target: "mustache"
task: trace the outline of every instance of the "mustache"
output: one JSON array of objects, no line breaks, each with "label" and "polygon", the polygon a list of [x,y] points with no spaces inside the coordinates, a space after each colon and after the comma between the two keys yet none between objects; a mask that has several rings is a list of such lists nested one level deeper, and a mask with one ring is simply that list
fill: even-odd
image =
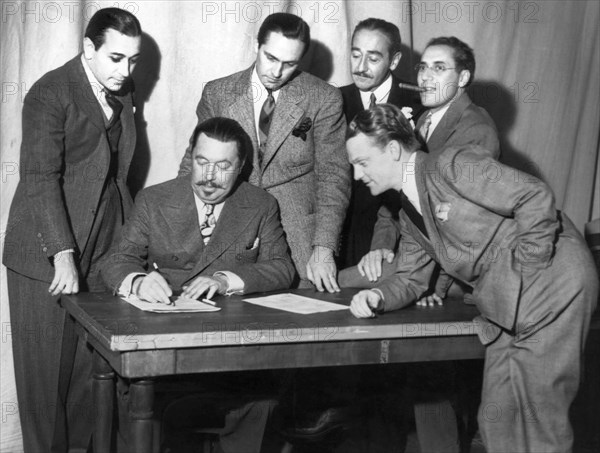
[{"label": "mustache", "polygon": [[361,72],[353,72],[353,75],[359,76],[361,77],[370,78],[372,79],[373,77],[368,74],[369,73]]}]

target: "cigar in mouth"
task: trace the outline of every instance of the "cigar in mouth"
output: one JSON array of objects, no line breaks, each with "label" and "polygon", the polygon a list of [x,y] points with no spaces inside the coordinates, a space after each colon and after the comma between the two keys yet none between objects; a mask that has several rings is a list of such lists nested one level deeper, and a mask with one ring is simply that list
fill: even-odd
[{"label": "cigar in mouth", "polygon": [[418,86],[406,83],[398,83],[398,86],[402,89],[404,89],[417,92],[422,92],[426,91],[425,88],[422,88]]}]

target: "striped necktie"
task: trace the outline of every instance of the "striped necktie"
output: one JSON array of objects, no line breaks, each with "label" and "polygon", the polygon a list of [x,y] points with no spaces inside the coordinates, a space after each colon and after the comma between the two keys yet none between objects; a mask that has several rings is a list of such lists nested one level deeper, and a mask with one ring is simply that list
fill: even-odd
[{"label": "striped necktie", "polygon": [[426,115],[424,121],[419,130],[419,134],[422,139],[424,143],[426,143],[428,139],[429,130],[431,123],[431,118],[432,114],[430,110]]}]

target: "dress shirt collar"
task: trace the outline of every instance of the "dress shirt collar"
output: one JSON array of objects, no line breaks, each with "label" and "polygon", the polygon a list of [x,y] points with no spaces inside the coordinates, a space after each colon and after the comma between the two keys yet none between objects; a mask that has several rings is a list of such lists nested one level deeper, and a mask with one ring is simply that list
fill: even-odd
[{"label": "dress shirt collar", "polygon": [[408,199],[417,211],[418,213],[422,215],[418,191],[417,189],[415,169],[415,163],[417,152],[413,152],[409,157],[408,162],[406,162],[403,171],[403,177],[402,190]]},{"label": "dress shirt collar", "polygon": [[433,132],[449,108],[452,104],[452,102],[449,102],[449,103],[439,110],[433,113],[431,113],[431,121],[427,136],[428,140],[431,136]]},{"label": "dress shirt collar", "polygon": [[106,100],[106,89],[97,79],[93,73],[87,61],[82,52],[81,59],[84,71],[91,86],[92,90],[102,109],[106,117],[106,118],[110,119],[113,114],[113,110],[108,104]]},{"label": "dress shirt collar", "polygon": [[376,103],[379,104],[388,102],[389,95],[392,87],[392,78],[391,73],[382,84],[373,91],[359,91],[361,98],[362,103],[365,110],[370,107],[370,103],[371,93],[375,94],[376,99]]},{"label": "dress shirt collar", "polygon": [[[198,216],[198,224],[200,225],[204,222],[205,218],[205,213],[204,208],[206,204],[197,196],[194,191],[194,198],[197,210]],[[214,205],[213,215],[214,215],[216,221],[217,221],[223,208],[225,201]]]}]

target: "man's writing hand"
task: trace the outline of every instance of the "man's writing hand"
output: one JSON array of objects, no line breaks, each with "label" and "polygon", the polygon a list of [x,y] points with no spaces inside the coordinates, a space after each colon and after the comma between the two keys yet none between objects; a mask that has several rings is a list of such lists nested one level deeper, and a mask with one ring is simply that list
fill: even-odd
[{"label": "man's writing hand", "polygon": [[138,288],[134,288],[134,292],[139,298],[152,303],[162,303],[167,305],[171,304],[169,298],[172,294],[172,291],[169,285],[163,276],[158,271],[154,271],[140,278],[140,282]]},{"label": "man's writing hand", "polygon": [[78,278],[78,272],[73,251],[60,254],[54,256],[54,262],[55,274],[48,291],[54,296],[61,294],[74,294],[79,291]]},{"label": "man's writing hand", "polygon": [[321,292],[325,290],[331,293],[338,292],[340,291],[336,278],[337,270],[333,256],[333,250],[322,246],[315,246],[312,254],[306,266],[307,274],[308,279],[316,286],[317,290]]},{"label": "man's writing hand", "polygon": [[358,271],[362,276],[366,276],[369,281],[374,282],[380,278],[382,274],[382,263],[384,259],[391,264],[395,256],[393,251],[389,249],[378,249],[369,252],[362,258],[358,264]]}]

